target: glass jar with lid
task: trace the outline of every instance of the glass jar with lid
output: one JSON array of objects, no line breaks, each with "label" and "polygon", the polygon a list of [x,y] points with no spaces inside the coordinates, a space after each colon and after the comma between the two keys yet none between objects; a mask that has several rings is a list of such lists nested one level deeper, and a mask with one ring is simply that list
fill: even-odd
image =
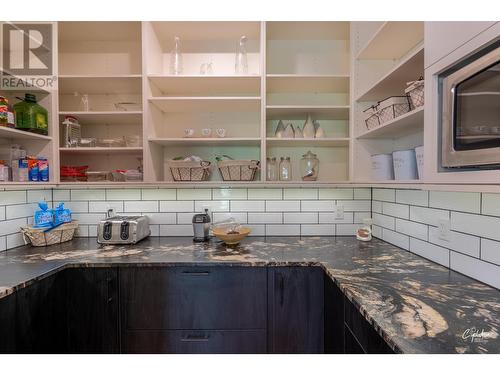
[{"label": "glass jar with lid", "polygon": [[292,179],[292,169],[290,157],[282,157],[280,158],[279,169],[279,177],[280,181],[291,181]]},{"label": "glass jar with lid", "polygon": [[315,154],[309,151],[305,154],[304,154],[300,162],[300,167],[302,179],[304,181],[316,181],[318,177],[319,171],[319,160]]},{"label": "glass jar with lid", "polygon": [[278,179],[278,167],[276,159],[276,157],[269,157],[267,158],[266,159],[266,177],[267,181],[277,181]]}]

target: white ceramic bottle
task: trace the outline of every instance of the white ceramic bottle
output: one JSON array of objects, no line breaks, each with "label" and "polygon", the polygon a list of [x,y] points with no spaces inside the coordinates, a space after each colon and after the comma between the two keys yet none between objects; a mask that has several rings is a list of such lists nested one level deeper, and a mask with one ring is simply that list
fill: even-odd
[{"label": "white ceramic bottle", "polygon": [[307,117],[306,122],[305,122],[302,130],[304,139],[305,138],[314,138],[315,136],[315,127],[312,118],[310,114],[308,114]]}]

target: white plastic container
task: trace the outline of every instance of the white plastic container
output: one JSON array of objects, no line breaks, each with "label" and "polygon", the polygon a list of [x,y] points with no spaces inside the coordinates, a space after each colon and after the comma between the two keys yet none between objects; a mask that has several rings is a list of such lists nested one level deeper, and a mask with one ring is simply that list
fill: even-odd
[{"label": "white plastic container", "polygon": [[420,146],[415,148],[416,161],[417,163],[418,178],[421,179],[423,178],[424,158],[424,146]]},{"label": "white plastic container", "polygon": [[414,180],[418,178],[416,158],[414,149],[409,149],[411,150],[394,151],[392,155],[393,157],[394,172],[394,176],[396,180]]},{"label": "white plastic container", "polygon": [[393,162],[393,158],[391,154],[380,154],[371,156],[372,174],[372,178],[376,181],[380,181],[393,180],[394,178]]}]

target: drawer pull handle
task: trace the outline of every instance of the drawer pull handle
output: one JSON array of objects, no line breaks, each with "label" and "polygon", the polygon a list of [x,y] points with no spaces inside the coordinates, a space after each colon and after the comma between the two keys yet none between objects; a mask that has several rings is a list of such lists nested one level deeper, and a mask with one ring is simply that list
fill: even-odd
[{"label": "drawer pull handle", "polygon": [[184,342],[208,342],[210,337],[208,334],[198,334],[200,335],[194,334],[189,334],[182,338],[181,337],[181,341]]},{"label": "drawer pull handle", "polygon": [[208,271],[182,271],[183,274],[193,276],[206,276],[210,275],[210,272]]}]

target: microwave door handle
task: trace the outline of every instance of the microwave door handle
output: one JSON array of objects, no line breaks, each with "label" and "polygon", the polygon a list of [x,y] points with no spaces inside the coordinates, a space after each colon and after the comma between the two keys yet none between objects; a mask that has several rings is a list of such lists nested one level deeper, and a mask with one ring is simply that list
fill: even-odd
[{"label": "microwave door handle", "polygon": [[457,135],[456,122],[455,115],[456,109],[455,111],[456,99],[456,87],[457,87],[456,83],[453,83],[450,89],[451,93],[450,98],[451,103],[450,104],[450,120],[449,124],[451,128],[450,131],[450,135],[449,140],[450,144],[448,145],[451,152],[455,152],[455,139]]}]

